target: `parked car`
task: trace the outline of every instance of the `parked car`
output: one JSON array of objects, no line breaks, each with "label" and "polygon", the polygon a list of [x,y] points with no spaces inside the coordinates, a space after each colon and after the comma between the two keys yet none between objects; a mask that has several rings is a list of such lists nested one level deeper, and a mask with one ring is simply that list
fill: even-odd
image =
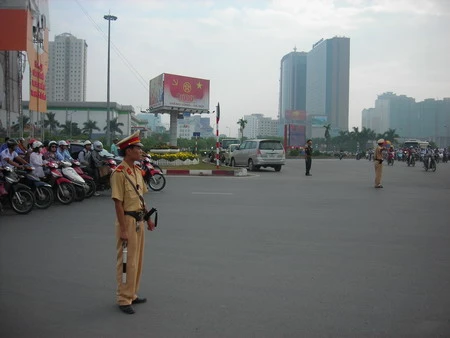
[{"label": "parked car", "polygon": [[277,140],[263,139],[254,139],[252,140],[246,140],[235,149],[231,155],[230,164],[232,166],[247,166],[250,171],[258,170],[262,167],[271,167],[278,172],[285,163],[285,151],[281,142]]},{"label": "parked car", "polygon": [[230,144],[228,148],[223,155],[224,160],[223,161],[227,166],[230,165],[231,161],[231,156],[234,151],[238,146],[239,148],[239,144]]}]

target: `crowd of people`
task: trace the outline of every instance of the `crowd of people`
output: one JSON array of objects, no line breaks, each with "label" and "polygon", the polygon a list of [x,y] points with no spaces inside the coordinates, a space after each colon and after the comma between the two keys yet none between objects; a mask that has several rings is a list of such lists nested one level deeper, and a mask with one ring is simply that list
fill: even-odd
[{"label": "crowd of people", "polygon": [[[41,179],[45,178],[47,174],[45,171],[46,164],[51,161],[57,162],[64,161],[72,162],[75,160],[69,152],[69,144],[66,140],[54,141],[42,141],[30,138],[27,143],[24,138],[13,139],[6,137],[4,142],[0,147],[0,167],[15,167],[20,168],[29,164],[33,169],[33,174]],[[104,159],[100,152],[103,151],[103,145],[101,141],[96,141],[92,142],[88,140],[84,142],[84,148],[78,153],[76,158],[89,174],[93,177],[96,182],[99,178],[99,172],[104,165]],[[111,149],[113,154],[118,155],[116,144],[118,140],[116,138]],[[100,194],[96,191],[93,195],[97,196]]]}]

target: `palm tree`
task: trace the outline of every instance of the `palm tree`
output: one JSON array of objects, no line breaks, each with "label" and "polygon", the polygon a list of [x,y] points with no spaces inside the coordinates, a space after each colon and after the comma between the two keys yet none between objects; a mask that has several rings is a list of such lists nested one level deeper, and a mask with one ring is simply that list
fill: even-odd
[{"label": "palm tree", "polygon": [[246,125],[248,121],[243,118],[242,118],[238,120],[237,123],[240,126],[239,129],[241,132],[241,143],[243,140],[243,133]]},{"label": "palm tree", "polygon": [[325,136],[326,144],[326,148],[328,152],[328,148],[330,139],[330,134],[331,124],[328,124],[323,126],[325,129],[324,138]]},{"label": "palm tree", "polygon": [[61,134],[71,137],[74,135],[79,135],[81,134],[81,130],[78,126],[78,123],[67,121],[67,123],[65,124],[60,125],[60,126],[62,129]]},{"label": "palm tree", "polygon": [[366,147],[369,140],[373,140],[376,138],[376,134],[375,131],[369,128],[363,127],[360,133],[360,139],[362,150],[366,150]]},{"label": "palm tree", "polygon": [[[124,124],[120,122],[118,122],[118,118],[117,117],[111,120],[109,125],[110,127],[110,131],[113,137],[114,137],[116,132],[121,133],[119,134],[123,135],[123,133],[121,129],[118,127],[123,126],[124,126]],[[103,130],[105,131],[107,130],[107,126],[105,126]]]},{"label": "palm tree", "polygon": [[385,140],[388,140],[392,142],[393,144],[395,141],[395,139],[401,137],[396,133],[396,129],[392,129],[390,128],[385,132],[384,131],[383,136]]},{"label": "palm tree", "polygon": [[14,124],[11,128],[12,130],[16,132],[19,131],[21,124],[23,127],[23,129],[30,126],[30,118],[22,114],[22,115],[18,117],[18,119],[17,124]]},{"label": "palm tree", "polygon": [[60,126],[60,124],[55,118],[55,114],[56,113],[50,112],[46,114],[46,118],[44,121],[44,128],[49,127],[50,136],[52,133],[56,128]]},{"label": "palm tree", "polygon": [[93,130],[97,130],[100,131],[100,129],[97,125],[97,121],[87,120],[89,121],[87,121],[83,123],[83,127],[81,131],[88,134],[88,139],[91,139]]}]

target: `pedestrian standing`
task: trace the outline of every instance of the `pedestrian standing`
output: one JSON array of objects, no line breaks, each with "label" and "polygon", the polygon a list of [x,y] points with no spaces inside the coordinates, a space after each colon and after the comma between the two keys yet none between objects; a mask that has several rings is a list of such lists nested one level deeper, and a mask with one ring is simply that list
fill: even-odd
[{"label": "pedestrian standing", "polygon": [[[142,155],[142,143],[140,143],[139,132],[137,132],[132,135],[124,139],[117,143],[119,149],[120,155],[124,157],[123,161],[111,175],[111,180],[112,198],[114,202],[116,215],[115,227],[116,239],[117,262],[116,266],[117,280],[117,303],[121,311],[128,314],[133,314],[135,311],[131,304],[138,304],[146,302],[146,298],[139,297],[138,294],[142,269],[144,246],[144,216],[146,212],[145,202],[142,195],[147,191],[140,168],[133,163],[140,160]],[[150,218],[147,222],[147,227],[150,231],[154,229],[154,224]],[[125,280],[122,279],[123,269],[123,265],[126,261],[126,276]],[[123,247],[127,248],[126,260],[124,260]]]},{"label": "pedestrian standing", "polygon": [[308,176],[312,176],[310,172],[311,168],[312,160],[312,150],[313,152],[312,145],[312,140],[310,139],[308,139],[306,144],[305,147],[305,161],[306,171],[305,175]]},{"label": "pedestrian standing", "polygon": [[114,137],[113,142],[110,149],[112,154],[115,154],[113,155],[117,156],[119,155],[118,152],[118,148],[117,144],[119,140],[117,139],[119,138],[115,138]]},{"label": "pedestrian standing", "polygon": [[382,152],[386,150],[384,147],[385,141],[384,139],[379,139],[377,142],[378,145],[375,151],[374,157],[375,175],[375,188],[383,188],[381,181],[382,180],[383,156]]}]

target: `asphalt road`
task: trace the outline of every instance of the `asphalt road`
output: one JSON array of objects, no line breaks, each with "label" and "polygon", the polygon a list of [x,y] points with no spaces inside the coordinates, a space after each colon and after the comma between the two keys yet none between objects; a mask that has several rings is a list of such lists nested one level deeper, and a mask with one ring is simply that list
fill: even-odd
[{"label": "asphalt road", "polygon": [[290,160],[279,174],[267,169],[249,177],[168,177],[166,188],[162,192],[148,194],[145,199],[159,210],[160,224],[155,232],[147,232],[143,278],[140,293],[150,301],[135,307],[137,313],[131,316],[121,313],[115,304],[114,209],[108,194],[68,206],[56,205],[47,210],[36,210],[23,217],[10,211],[0,217],[0,337],[421,337],[450,337],[450,164],[440,164],[436,173],[427,173],[419,166],[408,169],[403,162],[384,168],[384,189],[373,189],[374,170],[371,161],[334,160],[313,160],[312,177],[305,177],[303,160]]}]

